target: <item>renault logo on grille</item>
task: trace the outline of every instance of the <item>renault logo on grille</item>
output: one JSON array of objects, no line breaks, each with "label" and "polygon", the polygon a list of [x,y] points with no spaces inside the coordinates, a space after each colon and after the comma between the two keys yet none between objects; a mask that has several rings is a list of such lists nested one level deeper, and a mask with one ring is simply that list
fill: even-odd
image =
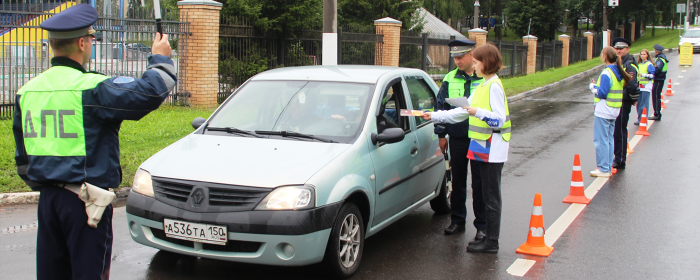
[{"label": "renault logo on grille", "polygon": [[204,191],[200,188],[198,189],[197,189],[192,193],[190,197],[192,198],[193,205],[196,207],[199,207],[204,199]]}]

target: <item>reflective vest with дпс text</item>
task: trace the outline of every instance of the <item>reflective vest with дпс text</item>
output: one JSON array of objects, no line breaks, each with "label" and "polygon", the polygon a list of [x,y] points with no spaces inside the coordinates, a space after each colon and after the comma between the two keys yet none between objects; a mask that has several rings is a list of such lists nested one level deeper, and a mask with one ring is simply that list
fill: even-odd
[{"label": "reflective vest with \u0434\u043f\u0441 text", "polygon": [[[609,75],[611,80],[611,87],[608,93],[606,100],[606,104],[610,107],[614,108],[618,108],[622,107],[623,91],[624,87],[622,81],[618,80],[616,76],[611,69],[606,67],[599,77],[596,85],[600,88],[600,82],[601,78],[606,71]],[[595,96],[594,101],[596,104],[601,100]]]},{"label": "reflective vest with \u0434\u043f\u0441 text", "polygon": [[[490,89],[493,82],[497,83],[503,88],[501,80],[496,76],[487,82],[479,85],[473,93],[471,103],[471,107],[484,109],[492,111],[490,100]],[[469,116],[469,128],[468,137],[472,139],[481,140],[488,140],[496,129],[491,128],[486,122],[474,116]],[[507,99],[504,95],[504,102],[506,114],[505,118],[505,122],[500,129],[500,132],[504,141],[509,141],[511,134],[511,123],[509,115],[509,109]]]},{"label": "reflective vest with \u0434\u043f\u0441 text", "polygon": [[[467,97],[470,95],[465,94],[465,89],[464,91],[466,79],[456,78],[456,74],[459,69],[459,67],[449,72],[444,78],[442,82],[448,82],[449,86],[448,87],[448,94],[447,98],[452,98]],[[472,81],[470,85],[470,92],[473,94],[477,86],[479,86],[484,80],[482,77],[481,79]]]},{"label": "reflective vest with \u0434\u043f\u0441 text", "polygon": [[639,72],[638,78],[639,84],[645,85],[649,83],[651,80],[648,78],[641,76],[644,75],[645,75],[649,73],[648,70],[649,65],[654,65],[648,59],[639,66],[639,69],[638,74]]}]

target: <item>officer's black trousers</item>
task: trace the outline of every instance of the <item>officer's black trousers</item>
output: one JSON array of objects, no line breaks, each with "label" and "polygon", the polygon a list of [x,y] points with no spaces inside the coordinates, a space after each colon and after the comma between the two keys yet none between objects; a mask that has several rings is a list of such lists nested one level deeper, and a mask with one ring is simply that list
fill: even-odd
[{"label": "officer's black trousers", "polygon": [[[467,197],[467,179],[469,164],[467,157],[469,147],[470,139],[466,137],[459,138],[455,137],[449,137],[449,146],[450,160],[452,172],[452,176],[451,213],[451,224],[463,225],[466,223],[467,209],[466,203]],[[473,209],[475,216],[474,224],[475,228],[484,230],[486,226],[485,215],[485,208],[482,197],[481,189],[476,189],[472,187],[473,205]]]},{"label": "officer's black trousers", "polygon": [[76,194],[65,189],[53,186],[45,186],[40,188],[40,196],[38,208],[37,263],[37,279],[41,280],[46,279],[108,279],[110,270],[113,235],[112,230],[112,218],[113,210],[111,205],[106,208],[97,228],[88,227],[84,201],[80,200]]},{"label": "officer's black trousers", "polygon": [[[661,116],[661,103],[660,99],[662,91],[663,91],[664,87],[665,80],[654,80],[654,83],[652,91],[652,99],[653,111],[653,116]],[[650,112],[648,112],[647,117],[651,116]]]},{"label": "officer's black trousers", "polygon": [[474,190],[479,189],[481,193],[485,211],[484,215],[486,224],[485,223],[486,238],[493,240],[499,240],[502,204],[501,193],[501,176],[504,163],[492,163],[482,162],[475,160],[471,160],[472,182],[472,186]]},{"label": "officer's black trousers", "polygon": [[629,119],[629,115],[631,111],[632,103],[631,101],[623,101],[620,113],[617,118],[615,122],[614,135],[614,163],[625,163],[626,161],[628,129],[627,127]]}]

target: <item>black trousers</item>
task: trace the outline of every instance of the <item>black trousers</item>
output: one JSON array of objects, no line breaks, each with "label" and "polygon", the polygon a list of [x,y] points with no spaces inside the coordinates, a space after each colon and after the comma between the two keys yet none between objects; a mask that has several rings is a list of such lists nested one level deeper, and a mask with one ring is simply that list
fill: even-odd
[{"label": "black trousers", "polygon": [[628,131],[627,127],[629,119],[629,115],[631,111],[632,103],[631,101],[623,101],[620,113],[617,118],[615,122],[614,135],[614,163],[622,163],[626,162],[627,144]]},{"label": "black trousers", "polygon": [[489,240],[499,240],[502,207],[501,190],[501,177],[504,163],[489,163],[471,160],[472,182],[473,190],[480,189],[485,208],[486,236]]},{"label": "black trousers", "polygon": [[109,279],[113,238],[112,225],[113,210],[111,205],[106,208],[97,228],[92,228],[87,225],[87,217],[84,202],[80,200],[76,194],[65,189],[53,186],[45,186],[40,188],[40,196],[38,208],[37,261],[37,279]]},{"label": "black trousers", "polygon": [[[664,87],[665,80],[654,80],[654,83],[652,91],[652,99],[653,111],[653,116],[661,116],[661,104],[660,97]],[[651,115],[649,111],[647,115],[647,117]]]},{"label": "black trousers", "polygon": [[[467,177],[469,169],[467,155],[469,147],[470,139],[466,137],[461,138],[453,137],[449,137],[449,149],[452,172],[452,192],[450,201],[451,205],[451,224],[463,225],[466,223],[467,209],[466,203],[467,197]],[[477,190],[472,187],[473,191],[473,209],[475,216],[474,224],[475,228],[484,230],[486,226],[484,205],[480,189]]]}]

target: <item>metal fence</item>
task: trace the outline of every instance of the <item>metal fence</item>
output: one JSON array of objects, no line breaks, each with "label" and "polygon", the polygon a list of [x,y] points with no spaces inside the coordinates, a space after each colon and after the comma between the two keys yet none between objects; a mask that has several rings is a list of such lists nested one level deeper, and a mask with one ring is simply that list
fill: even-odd
[{"label": "metal fence", "polygon": [[[307,23],[300,29],[283,32],[275,31],[268,31],[264,32],[253,26],[252,22],[245,18],[237,17],[222,17],[220,21],[219,42],[219,89],[217,97],[219,103],[223,102],[239,86],[251,77],[263,71],[280,67],[314,65],[320,65],[322,60],[322,28],[321,23]],[[383,35],[377,34],[374,26],[345,25],[338,28],[338,64],[351,64],[370,65],[381,64],[382,51]]]},{"label": "metal fence", "polygon": [[443,75],[449,72],[454,66],[453,60],[450,56],[448,44],[450,40],[454,40],[455,37],[447,34],[431,33],[422,33],[414,31],[402,31],[400,39],[400,46],[399,67],[419,68],[434,76],[439,75]]},{"label": "metal fence", "polygon": [[[70,6],[74,2],[65,2],[53,1],[44,3],[37,1],[37,3],[25,4],[6,4],[0,5],[0,48],[0,119],[11,118],[14,107],[15,95],[24,84],[50,67],[50,60],[55,56],[49,45],[49,39],[46,32],[38,26],[41,22]],[[93,27],[97,31],[95,40],[92,47],[90,60],[87,65],[87,70],[99,72],[109,76],[121,76],[140,77],[146,69],[148,56],[151,52],[151,46],[155,30],[155,22],[153,12],[138,7],[128,13],[132,18],[107,17],[101,13],[97,22]],[[169,35],[178,77],[178,84],[167,101],[173,104],[188,105],[188,94],[184,92],[186,82],[183,61],[186,55],[189,23],[176,21],[180,15],[176,12],[163,10],[163,27],[165,33]]]},{"label": "metal fence", "polygon": [[588,42],[587,38],[583,37],[571,37],[570,41],[569,56],[569,65],[577,62],[587,60],[587,46]]},{"label": "metal fence", "polygon": [[496,46],[500,50],[504,67],[498,72],[498,77],[503,77],[524,75],[526,73],[527,63],[527,56],[528,46],[523,44],[522,42],[514,41],[498,41],[494,42],[489,42]]},{"label": "metal fence", "polygon": [[562,66],[562,62],[563,44],[561,41],[550,41],[548,42],[538,43],[537,50],[537,56],[536,71],[543,71],[548,69]]}]

